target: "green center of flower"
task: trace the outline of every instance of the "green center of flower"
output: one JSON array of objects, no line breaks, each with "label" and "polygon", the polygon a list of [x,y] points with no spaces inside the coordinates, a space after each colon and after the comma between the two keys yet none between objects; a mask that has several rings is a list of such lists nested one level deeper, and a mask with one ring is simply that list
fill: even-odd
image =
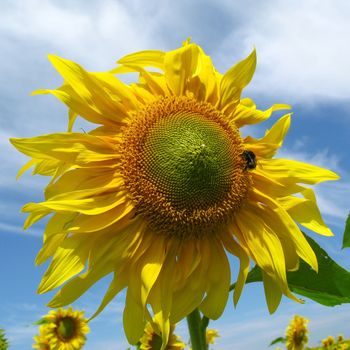
[{"label": "green center of flower", "polygon": [[68,340],[72,338],[74,335],[75,329],[75,325],[74,320],[73,320],[69,317],[64,317],[58,322],[57,331],[58,335],[64,340]]},{"label": "green center of flower", "polygon": [[234,167],[234,159],[232,155],[231,143],[226,133],[217,123],[198,114],[181,112],[158,121],[150,131],[144,145],[144,161],[146,173],[150,180],[175,208],[179,209],[196,208],[205,208],[216,203],[226,195],[230,188],[232,174]]},{"label": "green center of flower", "polygon": [[125,131],[120,153],[122,157],[122,172],[126,187],[138,213],[143,214],[156,232],[182,238],[203,235],[218,230],[218,224],[226,222],[246,197],[251,181],[249,173],[246,169],[246,161],[242,155],[244,150],[241,138],[233,123],[229,123],[224,115],[208,103],[196,101],[185,97],[166,97],[148,105],[136,115],[134,120]]}]

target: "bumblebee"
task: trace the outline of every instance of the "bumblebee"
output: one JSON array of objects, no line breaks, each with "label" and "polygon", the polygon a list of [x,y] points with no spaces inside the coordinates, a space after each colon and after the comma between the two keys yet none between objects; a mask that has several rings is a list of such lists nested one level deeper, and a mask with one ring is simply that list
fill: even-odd
[{"label": "bumblebee", "polygon": [[256,156],[255,156],[254,152],[253,152],[249,150],[245,150],[242,154],[242,156],[246,161],[246,165],[244,169],[245,170],[252,170],[256,168],[257,164]]}]

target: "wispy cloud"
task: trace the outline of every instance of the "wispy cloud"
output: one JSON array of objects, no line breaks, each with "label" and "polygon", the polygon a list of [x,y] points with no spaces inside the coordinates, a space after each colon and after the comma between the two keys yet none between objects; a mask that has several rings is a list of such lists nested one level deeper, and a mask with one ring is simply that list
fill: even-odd
[{"label": "wispy cloud", "polygon": [[[320,3],[315,0],[291,2],[274,0],[267,3],[250,0],[244,4],[223,0],[213,3],[209,1],[197,1],[174,4],[170,1],[159,2],[149,1],[145,7],[141,0],[127,1],[103,0],[96,4],[77,1],[73,4],[34,0],[27,1],[21,0],[14,2],[4,2],[2,6],[2,20],[0,24],[0,35],[7,40],[7,48],[11,53],[10,45],[18,45],[18,40],[22,41],[33,42],[38,53],[49,49],[77,60],[93,69],[109,68],[114,60],[131,51],[154,48],[168,49],[190,36],[212,50],[211,54],[220,68],[226,69],[255,46],[258,48],[259,65],[252,89],[263,95],[270,95],[286,96],[294,102],[299,100],[306,101],[312,98],[322,98],[349,99],[347,92],[350,70],[348,63],[350,56],[350,49],[346,43],[346,35],[350,30],[348,18],[350,14],[350,4],[345,0],[338,0],[335,7],[333,1],[327,0]],[[16,64],[22,61],[19,57],[16,62],[6,61],[7,65]]]},{"label": "wispy cloud", "polygon": [[42,237],[43,233],[43,230],[41,229],[30,228],[25,232],[23,231],[23,227],[18,225],[15,225],[10,223],[6,223],[0,222],[0,234],[10,233],[12,234],[13,233],[24,236],[24,235],[28,235],[38,237]]},{"label": "wispy cloud", "polygon": [[[338,0],[336,7],[333,0],[326,0],[321,3],[316,0],[287,2],[282,0],[276,0],[267,2],[248,1],[242,6],[244,19],[239,27],[232,30],[231,34],[227,36],[220,51],[226,53],[222,56],[223,64],[230,65],[228,52],[236,51],[237,47],[247,51],[255,45],[258,51],[258,67],[252,88],[256,92],[263,95],[282,96],[287,97],[290,102],[294,103],[298,101],[310,102],[310,99],[349,99],[348,88],[348,82],[350,78],[350,70],[348,62],[350,58],[350,47],[345,44],[350,25],[348,18],[350,14],[350,3],[345,0]],[[225,1],[232,11],[236,10],[237,3]]]}]

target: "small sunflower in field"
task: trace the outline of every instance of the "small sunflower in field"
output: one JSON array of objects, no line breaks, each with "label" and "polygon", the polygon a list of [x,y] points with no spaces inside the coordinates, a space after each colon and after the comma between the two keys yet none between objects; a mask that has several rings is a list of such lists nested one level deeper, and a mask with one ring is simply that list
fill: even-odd
[{"label": "small sunflower in field", "polygon": [[7,350],[9,348],[9,344],[7,339],[5,335],[5,331],[4,330],[0,328],[0,350]]},{"label": "small sunflower in field", "polygon": [[[25,224],[26,228],[48,215],[52,215],[46,227],[43,245],[35,261],[39,265],[52,256],[52,260],[37,291],[44,293],[65,284],[50,303],[51,308],[71,304],[100,279],[112,273],[114,278],[95,316],[123,289],[127,289],[124,316],[124,328],[129,342],[134,345],[141,337],[147,321],[157,324],[162,335],[163,346],[168,343],[171,327],[197,308],[210,319],[217,319],[222,313],[228,300],[231,272],[228,255],[232,254],[241,261],[234,296],[234,305],[238,302],[249,271],[251,258],[261,269],[269,312],[276,311],[283,294],[297,302],[301,302],[289,289],[285,271],[298,270],[300,257],[317,271],[316,256],[299,228],[298,223],[322,235],[331,236],[332,232],[322,220],[311,185],[339,178],[331,171],[294,160],[274,158],[290,126],[291,114],[283,115],[261,138],[241,137],[240,127],[262,122],[270,117],[274,111],[291,109],[288,105],[277,104],[264,111],[259,110],[251,99],[241,97],[242,91],[252,79],[256,64],[256,50],[223,74],[219,73],[201,47],[187,40],[180,48],[170,51],[143,51],[124,56],[113,71],[97,73],[88,71],[71,61],[50,54],[49,59],[64,79],[63,85],[56,90],[41,90],[36,93],[53,94],[69,107],[69,131],[29,138],[11,139],[16,149],[33,158],[21,169],[21,173],[34,165],[34,173],[51,176],[52,180],[45,190],[45,199],[39,203],[27,203],[22,210],[29,214]],[[87,133],[72,131],[73,123],[78,115],[97,126]],[[130,72],[137,73],[140,79],[135,83],[125,84],[117,76]]]},{"label": "small sunflower in field", "polygon": [[322,340],[322,345],[323,349],[328,349],[332,347],[335,342],[334,337],[332,336],[328,336],[328,337]]},{"label": "small sunflower in field", "polygon": [[220,337],[219,332],[216,330],[211,329],[207,329],[206,332],[206,343],[209,344],[215,344],[215,339],[218,337]]},{"label": "small sunflower in field", "polygon": [[86,318],[84,318],[84,312],[72,309],[70,306],[68,309],[64,309],[52,310],[42,318],[43,324],[39,327],[40,334],[33,339],[37,342],[32,346],[36,349],[43,350],[81,350],[86,341],[86,335],[89,331]]},{"label": "small sunflower in field", "polygon": [[[151,323],[147,323],[145,328],[144,333],[140,340],[139,350],[157,350],[161,349],[162,345],[162,338],[154,329]],[[172,324],[171,328],[168,341],[164,349],[167,350],[181,350],[185,349],[186,344],[181,341],[179,337],[174,334],[175,328]]]},{"label": "small sunflower in field", "polygon": [[49,342],[46,335],[46,327],[45,325],[41,325],[39,328],[39,335],[34,336],[34,341],[33,348],[39,350],[51,350]]},{"label": "small sunflower in field", "polygon": [[288,326],[286,332],[286,344],[287,350],[300,350],[304,349],[304,345],[308,342],[308,335],[309,331],[307,328],[308,320],[301,316],[295,315]]}]

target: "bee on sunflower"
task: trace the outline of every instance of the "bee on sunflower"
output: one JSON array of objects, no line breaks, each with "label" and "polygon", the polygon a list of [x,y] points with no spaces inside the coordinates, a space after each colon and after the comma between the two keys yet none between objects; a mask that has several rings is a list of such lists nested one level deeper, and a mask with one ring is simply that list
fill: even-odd
[{"label": "bee on sunflower", "polygon": [[[55,308],[68,305],[78,298],[100,279],[109,274],[114,277],[94,317],[122,290],[127,289],[123,320],[126,337],[131,344],[136,344],[142,335],[147,321],[153,321],[160,329],[164,350],[170,335],[171,327],[197,308],[209,319],[219,318],[227,303],[231,278],[231,267],[227,255],[236,256],[240,262],[234,297],[235,305],[242,292],[252,259],[261,269],[269,312],[275,312],[283,295],[301,302],[289,289],[285,271],[298,270],[300,257],[317,271],[316,256],[299,228],[298,223],[322,235],[331,236],[332,232],[322,220],[312,188],[304,186],[339,178],[333,171],[293,160],[274,158],[290,126],[291,113],[282,116],[262,138],[242,137],[240,131],[243,126],[259,123],[269,118],[274,111],[291,109],[288,105],[277,104],[264,111],[258,110],[251,99],[240,96],[252,78],[256,64],[256,50],[223,74],[219,73],[201,47],[187,40],[180,48],[167,52],[153,50],[134,53],[120,59],[116,68],[109,72],[91,73],[72,61],[52,55],[48,58],[64,79],[63,85],[55,90],[40,90],[35,93],[52,94],[69,107],[68,131],[30,138],[11,138],[14,147],[32,159],[20,170],[20,174],[33,166],[35,173],[52,177],[41,203],[27,203],[22,210],[29,215],[23,227],[27,228],[47,215],[52,215],[45,229],[43,245],[35,261],[39,265],[52,256],[51,262],[38,288],[40,294],[64,285],[48,305]],[[73,132],[72,127],[78,115],[97,126],[87,133]],[[138,73],[139,81],[126,85],[117,76],[130,72]]]}]

